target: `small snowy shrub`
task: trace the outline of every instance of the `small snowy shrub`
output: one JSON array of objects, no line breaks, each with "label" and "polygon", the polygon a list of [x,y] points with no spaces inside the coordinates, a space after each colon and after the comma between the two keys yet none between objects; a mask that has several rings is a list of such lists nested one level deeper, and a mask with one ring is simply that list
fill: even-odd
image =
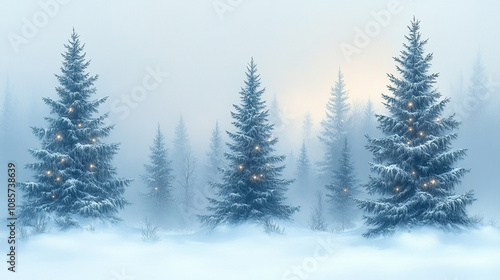
[{"label": "small snowy shrub", "polygon": [[144,220],[144,224],[141,232],[143,241],[150,242],[160,241],[160,236],[158,232],[159,230],[159,226],[155,225],[151,222],[151,220],[146,217]]}]

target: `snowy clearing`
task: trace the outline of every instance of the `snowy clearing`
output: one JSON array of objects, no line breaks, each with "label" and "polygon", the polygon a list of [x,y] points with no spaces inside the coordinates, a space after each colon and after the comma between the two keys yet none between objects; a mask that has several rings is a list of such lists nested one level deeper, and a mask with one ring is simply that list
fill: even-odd
[{"label": "snowy clearing", "polygon": [[343,233],[316,232],[288,227],[285,235],[267,235],[254,226],[242,226],[235,228],[223,228],[210,232],[183,233],[161,232],[161,240],[155,243],[141,241],[140,228],[122,227],[100,230],[95,232],[77,231],[63,233],[54,231],[29,238],[19,243],[17,273],[8,272],[5,266],[1,273],[1,279],[71,280],[86,279],[120,280],[137,279],[291,279],[489,279],[497,279],[500,274],[500,229],[487,227],[458,234],[424,229],[408,233],[398,233],[391,238],[367,239],[360,237],[361,229]]}]

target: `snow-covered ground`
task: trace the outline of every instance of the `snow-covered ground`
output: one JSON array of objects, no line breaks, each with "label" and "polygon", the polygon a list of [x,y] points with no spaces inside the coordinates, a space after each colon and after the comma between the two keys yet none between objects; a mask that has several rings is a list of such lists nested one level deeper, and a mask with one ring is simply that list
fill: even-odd
[{"label": "snow-covered ground", "polygon": [[[64,232],[51,231],[19,242],[17,273],[8,272],[5,262],[0,273],[0,279],[46,280],[124,280],[135,279],[139,280],[224,279],[232,280],[289,279],[441,279],[500,279],[500,230],[491,226],[460,233],[448,233],[427,229],[418,230],[410,233],[398,233],[390,238],[366,239],[361,237],[362,229],[341,233],[315,232],[304,229],[288,227],[285,235],[266,235],[260,228],[250,225],[233,228],[220,228],[212,232],[202,231],[191,233],[161,232],[161,240],[155,243],[142,242],[140,229],[123,225],[112,228],[97,229],[93,232],[84,230]],[[1,236],[7,236],[6,230],[1,230]],[[2,254],[7,249],[3,241]]]}]

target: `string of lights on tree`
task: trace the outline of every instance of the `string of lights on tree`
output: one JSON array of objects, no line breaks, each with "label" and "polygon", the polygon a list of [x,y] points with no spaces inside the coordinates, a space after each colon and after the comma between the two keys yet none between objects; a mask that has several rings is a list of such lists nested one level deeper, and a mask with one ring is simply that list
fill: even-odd
[{"label": "string of lights on tree", "polygon": [[[55,171],[55,175],[52,170],[48,170],[44,173],[48,176],[55,179],[53,180],[58,183],[63,183],[64,181],[61,174],[56,170]],[[72,107],[68,107],[67,112],[70,113],[68,117],[74,116],[75,114],[75,109]],[[94,163],[88,163],[88,170],[91,171],[95,171],[96,167]],[[57,133],[55,137],[57,140],[62,141],[64,138],[62,134],[63,133]],[[98,139],[95,137],[93,137],[89,139],[89,143],[93,144],[97,143]],[[65,157],[61,157],[59,161],[60,164],[64,164],[66,162],[66,158]],[[78,128],[82,128],[83,126],[82,122],[77,120],[76,125]],[[51,196],[54,200],[56,197],[53,191]],[[154,189],[157,190],[157,188]]]}]

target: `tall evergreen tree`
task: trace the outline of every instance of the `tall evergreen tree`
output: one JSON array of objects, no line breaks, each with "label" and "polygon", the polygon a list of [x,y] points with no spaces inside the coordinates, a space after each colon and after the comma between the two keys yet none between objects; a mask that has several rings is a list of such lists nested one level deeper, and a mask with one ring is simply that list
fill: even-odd
[{"label": "tall evergreen tree", "polygon": [[309,157],[308,154],[305,142],[305,140],[304,140],[301,147],[299,157],[297,161],[297,169],[296,173],[297,177],[297,182],[302,190],[304,190],[309,186],[306,186],[309,182],[311,170]]},{"label": "tall evergreen tree", "polygon": [[216,122],[216,126],[212,132],[210,143],[209,152],[207,153],[208,159],[208,181],[212,182],[217,180],[220,174],[218,170],[223,167],[224,161],[224,149],[223,142],[218,122]]},{"label": "tall evergreen tree", "polygon": [[168,159],[168,151],[165,145],[164,136],[160,129],[159,123],[153,143],[150,147],[150,164],[145,164],[146,174],[142,176],[143,179],[146,184],[146,190],[145,195],[148,203],[154,212],[153,215],[161,218],[165,216],[166,209],[172,199],[172,193],[174,177],[172,173],[171,163]]},{"label": "tall evergreen tree", "polygon": [[320,162],[320,172],[325,175],[331,174],[331,172],[335,169],[336,161],[341,141],[338,141],[345,136],[347,128],[346,125],[350,106],[347,102],[348,97],[348,93],[345,88],[345,84],[343,76],[339,68],[338,79],[331,91],[329,100],[326,106],[326,118],[321,122],[322,130],[321,134],[319,138],[324,145],[325,150],[324,154],[324,158],[322,162]]},{"label": "tall evergreen tree", "polygon": [[256,65],[252,59],[247,68],[245,85],[240,92],[241,98],[241,105],[233,105],[236,111],[231,113],[237,132],[227,132],[232,142],[227,144],[230,151],[225,156],[229,164],[223,172],[222,182],[213,184],[217,191],[218,199],[210,199],[209,215],[201,216],[201,220],[205,225],[216,226],[222,223],[236,224],[248,221],[261,222],[265,223],[271,219],[279,219],[290,220],[291,216],[299,208],[285,205],[285,192],[292,181],[280,178],[285,166],[279,164],[285,160],[284,156],[273,155],[274,150],[273,146],[277,143],[278,139],[272,137],[273,125],[269,124],[267,119],[269,114],[262,96],[265,90],[260,88],[260,77],[257,73]]},{"label": "tall evergreen tree", "polygon": [[108,144],[103,141],[112,132],[113,126],[105,126],[104,121],[108,115],[94,116],[98,111],[98,107],[106,101],[107,97],[96,99],[90,99],[97,92],[94,83],[99,76],[91,76],[86,70],[90,62],[85,60],[84,46],[80,44],[79,35],[73,30],[69,43],[65,45],[66,51],[62,54],[63,58],[62,74],[56,76],[60,84],[56,89],[59,99],[43,98],[44,102],[50,107],[52,116],[45,118],[49,123],[47,128],[33,128],[33,132],[41,141],[41,148],[28,150],[38,162],[26,165],[35,172],[34,181],[22,184],[25,199],[23,211],[28,217],[30,213],[51,213],[73,225],[79,217],[104,220],[113,222],[119,220],[116,216],[118,211],[128,203],[123,197],[125,187],[129,185],[130,179],[116,179],[116,170],[111,163],[113,157],[119,148],[117,143]]},{"label": "tall evergreen tree", "polygon": [[359,206],[367,213],[366,224],[372,227],[363,236],[373,236],[392,233],[398,228],[408,228],[416,226],[429,225],[452,228],[469,225],[471,221],[466,214],[466,206],[472,203],[474,199],[471,191],[463,195],[454,195],[454,187],[467,172],[466,169],[454,166],[456,162],[465,156],[465,150],[451,150],[451,143],[458,135],[450,131],[457,128],[459,124],[452,116],[444,118],[440,116],[449,99],[440,100],[441,95],[433,86],[439,74],[428,74],[433,54],[424,55],[424,47],[428,40],[421,40],[419,20],[413,19],[409,28],[408,42],[403,45],[404,49],[399,57],[394,58],[398,64],[397,69],[401,76],[398,78],[391,74],[387,75],[392,83],[388,88],[392,95],[383,95],[386,107],[391,114],[389,116],[377,115],[379,127],[386,136],[382,138],[368,140],[367,149],[373,153],[374,161],[371,165],[371,170],[379,176],[370,178],[367,188],[370,194],[378,194],[380,199],[359,201]]},{"label": "tall evergreen tree", "polygon": [[327,196],[334,223],[343,231],[354,226],[353,222],[355,217],[357,208],[354,199],[355,195],[358,193],[358,189],[356,185],[356,178],[354,170],[354,166],[351,159],[349,144],[347,138],[344,138],[344,142],[340,158],[339,157],[338,166],[334,172],[333,182],[325,186],[327,190]]}]

